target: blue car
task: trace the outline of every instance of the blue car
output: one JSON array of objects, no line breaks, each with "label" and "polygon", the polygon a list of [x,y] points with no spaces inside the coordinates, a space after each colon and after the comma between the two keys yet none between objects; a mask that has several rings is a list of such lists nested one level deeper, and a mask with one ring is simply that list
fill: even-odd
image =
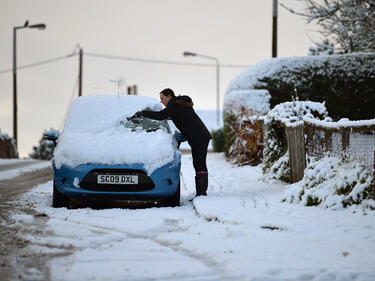
[{"label": "blue car", "polygon": [[159,110],[161,106],[157,100],[145,97],[133,96],[93,95],[78,98],[70,109],[63,132],[49,131],[44,134],[45,138],[54,141],[56,145],[52,161],[53,169],[53,195],[52,206],[72,208],[78,206],[125,206],[129,207],[142,205],[147,206],[180,206],[180,180],[181,154],[178,149],[179,143],[184,139],[179,133],[172,134],[167,122],[153,120],[142,117],[138,119],[128,120],[127,117],[131,116],[137,111],[144,109]]}]

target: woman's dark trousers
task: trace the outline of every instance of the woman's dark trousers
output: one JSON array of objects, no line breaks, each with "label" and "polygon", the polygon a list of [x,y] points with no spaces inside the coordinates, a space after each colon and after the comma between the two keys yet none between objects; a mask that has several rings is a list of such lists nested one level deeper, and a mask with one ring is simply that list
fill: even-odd
[{"label": "woman's dark trousers", "polygon": [[195,178],[196,188],[196,196],[201,196],[201,195],[205,196],[207,195],[206,190],[207,192],[208,182],[208,172],[206,164],[207,150],[208,146],[208,142],[203,142],[201,143],[195,144],[191,146],[193,162],[193,164],[196,174]]}]

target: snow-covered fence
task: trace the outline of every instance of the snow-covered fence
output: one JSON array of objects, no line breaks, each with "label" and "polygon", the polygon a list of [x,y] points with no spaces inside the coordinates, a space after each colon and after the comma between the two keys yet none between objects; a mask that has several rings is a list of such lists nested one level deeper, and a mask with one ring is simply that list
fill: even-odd
[{"label": "snow-covered fence", "polygon": [[326,155],[333,156],[346,161],[354,161],[359,162],[371,171],[375,171],[375,119],[369,120],[354,121],[342,120],[338,122],[328,122],[304,118],[305,135],[307,135],[306,142],[306,147],[307,155],[315,157],[319,159]]},{"label": "snow-covered fence", "polygon": [[306,165],[306,156],[313,157],[318,160],[326,156],[335,157],[347,162],[357,162],[366,167],[373,175],[375,172],[375,120],[350,121],[346,120],[342,120],[338,122],[327,122],[305,117],[302,122],[290,123],[281,123],[286,136],[289,155],[290,181],[292,183],[299,181],[303,178]]}]

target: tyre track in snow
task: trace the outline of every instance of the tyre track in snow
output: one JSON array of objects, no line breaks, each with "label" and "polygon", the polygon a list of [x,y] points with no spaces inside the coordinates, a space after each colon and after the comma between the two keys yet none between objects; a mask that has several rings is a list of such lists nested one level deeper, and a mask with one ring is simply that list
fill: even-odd
[{"label": "tyre track in snow", "polygon": [[[102,231],[106,231],[109,233],[121,233],[132,239],[141,239],[151,241],[163,247],[169,248],[175,252],[196,260],[212,270],[219,276],[217,280],[230,281],[248,281],[252,279],[241,275],[237,274],[223,259],[213,255],[196,251],[182,246],[183,241],[179,242],[170,242],[156,237],[162,234],[173,232],[183,232],[188,230],[190,226],[184,227],[178,225],[178,220],[165,220],[165,224],[161,225],[154,229],[154,232],[150,234],[143,234],[102,226],[91,224],[86,224],[86,225]],[[69,220],[70,223],[81,224],[83,223]],[[114,241],[110,241],[107,243],[121,242],[118,240]]]}]

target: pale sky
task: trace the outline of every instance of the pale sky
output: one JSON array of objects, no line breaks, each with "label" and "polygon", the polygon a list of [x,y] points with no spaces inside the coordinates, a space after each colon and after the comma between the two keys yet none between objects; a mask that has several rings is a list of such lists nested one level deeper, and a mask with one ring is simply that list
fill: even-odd
[{"label": "pale sky", "polygon": [[[28,29],[17,30],[17,62],[18,66],[70,54],[78,43],[82,46],[85,52],[158,60],[204,63],[213,63],[208,60],[192,57],[186,58],[181,55],[185,50],[218,58],[222,64],[252,65],[271,57],[272,0],[88,0],[0,0],[0,70],[12,68],[13,26],[22,26],[27,19],[31,24],[44,23],[48,26],[46,30]],[[216,109],[216,73],[214,67],[180,66],[113,60],[85,56],[84,61],[83,86],[83,95],[105,93],[117,94],[117,85],[109,81],[120,78],[125,80],[125,86],[136,84],[141,95],[158,97],[161,90],[167,87],[174,89],[177,94],[187,94],[192,97],[196,109]],[[37,144],[44,130],[50,128],[59,129],[66,113],[78,73],[78,56],[49,64],[18,71],[18,144],[21,157],[26,157],[32,150],[32,146]],[[314,34],[315,26],[306,25],[304,19],[279,7],[278,30],[278,57],[306,55],[309,47],[313,45],[309,38]],[[13,115],[12,72],[0,74],[0,131],[13,136]],[[221,68],[220,91],[221,108],[226,88],[231,80],[247,68]],[[295,9],[303,7],[296,0],[285,0],[281,2]]]}]

